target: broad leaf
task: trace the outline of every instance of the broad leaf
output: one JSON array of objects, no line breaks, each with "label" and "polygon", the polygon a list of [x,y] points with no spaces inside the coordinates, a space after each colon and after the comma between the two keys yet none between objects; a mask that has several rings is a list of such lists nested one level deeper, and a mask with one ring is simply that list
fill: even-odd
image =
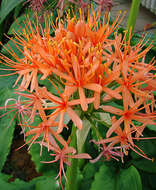
[{"label": "broad leaf", "polygon": [[93,182],[91,186],[91,190],[101,190],[101,186],[103,190],[122,190],[120,189],[127,190],[142,190],[142,186],[140,176],[137,170],[134,166],[131,166],[127,169],[115,170],[115,168],[106,166],[105,164],[101,166],[99,171],[95,174],[95,177]]},{"label": "broad leaf", "polygon": [[[143,157],[142,157],[134,152],[131,152],[131,155],[133,159],[132,162],[135,166],[137,168],[144,171],[152,173],[156,173],[156,166],[155,162],[156,158],[156,148],[155,150],[156,144],[156,140],[154,139],[148,139],[144,140],[140,140],[139,142],[135,142],[135,143],[147,156],[147,157],[151,159],[151,160],[146,159]],[[151,131],[146,129],[144,135],[145,138],[147,138],[151,136],[155,136],[155,132],[153,130],[151,135]]]},{"label": "broad leaf", "polygon": [[84,168],[82,173],[83,177],[80,183],[79,184],[79,188],[77,189],[83,189],[90,190],[91,185],[94,179],[94,176],[97,171],[98,173],[99,167],[103,164],[100,162],[96,162],[95,164],[91,164],[91,163],[86,164]]},{"label": "broad leaf", "polygon": [[155,159],[153,157],[153,161],[151,161],[144,158],[136,159],[138,160],[133,160],[132,162],[136,168],[137,168],[144,171],[152,173],[156,173],[156,165],[155,161],[154,161],[156,159],[156,155],[155,158]]},{"label": "broad leaf", "polygon": [[116,184],[115,174],[113,170],[112,172],[111,169],[105,165],[103,165],[99,168],[101,169],[95,174],[95,178],[91,186],[91,190],[101,190],[101,187],[104,190],[115,190]]},{"label": "broad leaf", "polygon": [[119,175],[117,179],[117,190],[142,190],[141,178],[140,177],[139,173],[135,167],[133,166],[131,166],[127,169],[123,169],[121,170]]},{"label": "broad leaf", "polygon": [[156,125],[147,125],[147,128],[153,131],[156,131]]},{"label": "broad leaf", "polygon": [[[1,171],[6,160],[7,156],[10,151],[10,147],[11,145],[14,132],[15,124],[15,120],[11,121],[14,115],[16,113],[10,113],[0,118],[0,150],[0,169]],[[5,88],[6,89],[1,88],[0,93],[0,105],[4,106],[6,99],[7,99],[12,96],[12,92],[9,89]],[[0,111],[0,115],[4,114],[5,112],[1,110]],[[9,123],[11,122],[11,124]]]},{"label": "broad leaf", "polygon": [[8,182],[9,178],[12,176],[1,173],[0,174],[0,189],[5,190],[44,190],[42,189],[51,190],[58,190],[60,189],[58,183],[54,178],[50,177],[42,176],[34,178],[32,181],[28,182],[23,181],[19,179],[16,179],[16,180],[12,182]]},{"label": "broad leaf", "polygon": [[[7,87],[12,88],[17,78],[17,75],[13,75],[11,76],[4,76],[0,78],[0,88],[5,88],[7,83]],[[4,73],[4,75],[9,73],[5,71],[1,71],[0,74],[3,75]],[[2,104],[4,105],[4,101]]]},{"label": "broad leaf", "polygon": [[52,177],[47,178],[49,177],[45,178],[47,179],[40,180],[37,182],[35,186],[36,186],[35,190],[44,190],[42,189],[51,190],[58,190],[59,188],[59,182],[54,179],[54,177],[52,180]]},{"label": "broad leaf", "polygon": [[9,29],[8,34],[14,34],[14,32],[19,33],[20,33],[25,29],[26,29],[25,25],[24,21],[25,23],[26,17],[27,17],[31,19],[32,20],[33,19],[32,14],[33,16],[33,13],[30,9],[29,12],[26,13],[26,15],[24,14],[17,18],[13,23]]},{"label": "broad leaf", "polygon": [[22,53],[18,48],[20,48],[22,49],[22,47],[18,46],[18,47],[17,49],[17,47],[14,41],[16,39],[11,39],[13,40],[9,40],[5,45],[3,45],[1,52],[3,54],[9,58],[10,58],[16,61],[9,52],[10,51],[11,52],[12,51],[20,58],[22,58],[24,55]]},{"label": "broad leaf", "polygon": [[0,25],[6,17],[16,6],[25,1],[26,0],[2,0],[0,11]]}]

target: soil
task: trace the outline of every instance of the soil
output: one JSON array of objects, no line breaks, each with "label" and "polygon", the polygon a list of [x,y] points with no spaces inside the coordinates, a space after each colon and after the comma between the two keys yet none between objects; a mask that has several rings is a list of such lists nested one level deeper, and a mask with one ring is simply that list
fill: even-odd
[{"label": "soil", "polygon": [[13,142],[12,143],[11,150],[7,158],[7,160],[3,168],[2,172],[13,176],[9,181],[13,181],[17,178],[19,178],[25,181],[29,181],[38,176],[41,176],[42,174],[37,172],[35,168],[35,166],[32,160],[31,161],[31,157],[27,150],[28,146],[25,146],[19,149],[18,148],[22,146],[25,143],[23,135],[20,135],[20,132],[17,130],[15,130]]}]

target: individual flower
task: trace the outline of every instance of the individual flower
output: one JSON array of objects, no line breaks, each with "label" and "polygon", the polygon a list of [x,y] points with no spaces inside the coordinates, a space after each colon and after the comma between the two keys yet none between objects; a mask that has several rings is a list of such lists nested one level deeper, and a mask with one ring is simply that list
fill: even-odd
[{"label": "individual flower", "polygon": [[118,161],[119,161],[119,159],[115,157],[119,157],[123,159],[123,153],[121,151],[117,151],[118,149],[122,149],[121,148],[120,146],[116,147],[112,147],[110,143],[107,147],[105,143],[101,143],[94,141],[96,140],[92,140],[90,141],[98,145],[101,145],[102,145],[102,147],[100,146],[100,154],[97,156],[98,157],[92,160],[90,160],[91,163],[95,163],[95,162],[99,161],[99,160],[103,155],[104,159],[105,157],[107,161],[111,159],[109,158],[112,158]]},{"label": "individual flower", "polygon": [[[60,163],[60,168],[59,173],[56,178],[60,177],[60,184],[62,189],[64,189],[61,181],[61,178],[62,172],[67,182],[67,179],[65,173],[64,167],[64,163],[69,166],[71,166],[71,161],[70,163],[69,159],[91,159],[90,155],[85,153],[77,154],[76,155],[76,151],[75,148],[69,146],[65,146],[61,149],[52,136],[50,136],[50,147],[49,147],[51,151],[53,151],[54,152],[49,155],[56,157],[55,158],[55,159],[51,161],[41,161],[44,163],[53,163],[59,161]],[[47,147],[47,144],[46,143],[42,143],[45,147]],[[69,141],[68,139],[68,143],[69,145]],[[39,144],[41,144],[41,143],[40,141]]]},{"label": "individual flower", "polygon": [[[66,96],[66,91],[61,95],[59,91],[60,98],[54,95],[47,91],[46,87],[42,88],[41,92],[46,99],[47,100],[50,102],[46,104],[45,110],[55,110],[49,115],[47,116],[52,119],[55,118],[59,116],[59,121],[58,126],[57,133],[61,133],[64,127],[64,121],[65,113],[67,113],[70,118],[78,129],[81,130],[82,128],[82,121],[73,109],[72,106],[77,105],[78,105],[81,103],[80,99],[76,99],[72,100],[69,101],[69,98],[67,94]],[[94,98],[89,98],[91,99],[87,99],[87,103],[90,103],[94,101]]]},{"label": "individual flower", "polygon": [[[27,124],[27,120],[30,116],[31,112],[31,109],[26,106],[27,102],[26,100],[21,101],[21,96],[19,96],[18,99],[12,98],[7,99],[5,103],[5,106],[1,107],[0,108],[1,109],[8,109],[10,110],[0,116],[0,118],[13,112],[15,112],[14,116],[13,117],[10,122],[9,126],[8,127],[10,126],[12,122],[18,114],[18,118],[19,124],[22,128],[22,132],[24,132],[24,127],[23,129],[22,124]],[[16,103],[11,104],[8,102],[12,102],[11,101]],[[25,117],[26,115],[27,119]]]},{"label": "individual flower", "polygon": [[105,11],[104,10],[110,11],[113,5],[113,4],[112,0],[94,0],[94,2],[98,5],[98,9],[101,11]]},{"label": "individual flower", "polygon": [[[117,89],[114,89],[114,90],[109,87],[109,83],[110,84],[114,81],[118,79],[120,75],[120,73],[117,69],[117,71],[110,70],[109,67],[108,63],[104,63],[106,64],[100,64],[96,72],[96,75],[94,76],[94,80],[96,83],[101,85],[102,87],[102,91],[106,93],[108,95],[113,98],[120,99],[122,99],[122,96],[118,93],[120,92],[115,90]],[[97,109],[99,108],[100,103],[100,99],[101,93],[97,92],[95,92],[94,95],[95,99],[94,104],[94,108]]]},{"label": "individual flower", "polygon": [[124,110],[116,108],[112,106],[103,105],[102,108],[104,111],[120,116],[120,117],[117,121],[113,122],[112,126],[107,132],[106,137],[108,137],[117,129],[120,124],[124,123],[124,130],[126,133],[131,144],[133,144],[131,133],[131,130],[133,130],[137,133],[142,136],[142,134],[140,131],[140,127],[135,125],[133,121],[136,121],[144,126],[148,124],[154,124],[154,120],[156,116],[154,112],[150,115],[141,113],[140,111],[144,109],[146,105],[144,106],[142,106],[143,101],[140,97],[140,99],[135,102],[136,103],[132,102],[132,103],[129,107],[128,102],[125,101],[124,105]]},{"label": "individual flower", "polygon": [[70,0],[68,1],[76,5],[83,10],[83,9],[88,8],[88,7],[90,4],[89,0],[85,1],[83,0],[79,0],[79,3],[78,1]]},{"label": "individual flower", "polygon": [[[138,138],[132,137],[132,132],[133,134],[135,131],[135,130],[131,128],[130,129],[128,132],[124,129],[122,130],[119,123],[116,122],[118,122],[115,117],[116,116],[113,116],[112,121],[112,126],[114,123],[118,125],[117,126],[115,130],[113,131],[116,135],[115,136],[104,139],[102,139],[95,143],[98,145],[99,144],[104,144],[111,143],[106,147],[109,147],[109,150],[113,149],[117,149],[113,146],[118,144],[120,145],[116,147],[119,147],[121,154],[121,159],[123,163],[123,155],[128,155],[128,150],[130,149],[137,153],[139,155],[149,160],[153,160],[151,158],[147,157],[147,156],[138,146],[134,144],[133,139],[149,139],[147,138]],[[131,138],[128,137],[130,137],[131,135]]]},{"label": "individual flower", "polygon": [[58,122],[57,122],[52,119],[51,118],[47,120],[48,119],[44,118],[44,121],[43,121],[36,126],[28,125],[29,129],[25,134],[26,138],[28,136],[33,136],[25,143],[27,144],[31,144],[29,145],[29,149],[30,149],[32,145],[42,138],[42,141],[40,143],[41,146],[40,155],[42,154],[42,147],[44,144],[45,143],[47,144],[48,152],[50,149],[50,137],[51,135],[64,146],[67,146],[67,144],[65,140],[59,135],[57,134],[53,128],[57,127],[58,126]]},{"label": "individual flower", "polygon": [[27,90],[28,93],[16,92],[14,92],[22,97],[25,97],[26,99],[26,107],[31,110],[31,113],[29,119],[31,124],[34,120],[35,115],[36,117],[37,112],[37,110],[40,116],[43,121],[47,119],[45,119],[46,117],[46,116],[43,105],[44,105],[45,101],[44,100],[44,96],[43,98],[39,92],[39,88],[38,91],[34,92],[29,92],[31,91]]},{"label": "individual flower", "polygon": [[43,7],[44,3],[48,0],[27,0],[27,3],[30,3],[30,8],[31,6],[32,10],[37,12],[41,10],[42,8],[43,10],[44,5]]}]

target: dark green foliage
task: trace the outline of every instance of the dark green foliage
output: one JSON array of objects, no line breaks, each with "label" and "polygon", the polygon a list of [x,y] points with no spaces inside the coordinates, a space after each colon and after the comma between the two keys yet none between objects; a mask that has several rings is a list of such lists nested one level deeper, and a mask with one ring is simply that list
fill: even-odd
[{"label": "dark green foliage", "polygon": [[[0,119],[0,171],[1,171],[6,160],[8,154],[10,150],[10,147],[11,145],[14,132],[15,125],[16,123],[14,119],[11,123],[11,121],[15,113],[14,111],[14,113],[10,113],[6,115],[1,118]],[[7,88],[1,88],[0,91],[0,105],[3,106],[6,100],[7,99],[12,97],[12,91]],[[0,110],[0,115],[2,115],[6,112]]]}]

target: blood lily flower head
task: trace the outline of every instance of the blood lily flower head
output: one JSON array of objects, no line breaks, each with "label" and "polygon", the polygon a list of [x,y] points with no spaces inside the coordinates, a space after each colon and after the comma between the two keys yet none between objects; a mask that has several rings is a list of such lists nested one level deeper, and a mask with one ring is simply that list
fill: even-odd
[{"label": "blood lily flower head", "polygon": [[[46,16],[43,29],[37,17],[33,23],[27,16],[24,23],[25,29],[20,26],[21,32],[19,33],[15,32],[14,38],[10,38],[21,55],[16,54],[13,48],[9,47],[7,51],[13,58],[9,58],[4,55],[0,54],[0,63],[7,67],[0,69],[10,73],[0,76],[18,75],[14,87],[18,86],[16,94],[25,100],[8,99],[2,108],[17,110],[16,114],[25,114],[29,113],[28,123],[20,123],[23,128],[27,127],[25,135],[29,139],[25,144],[30,144],[29,148],[35,143],[39,143],[41,147],[41,155],[43,146],[47,148],[54,160],[44,163],[49,163],[60,162],[60,170],[58,176],[63,190],[61,179],[62,172],[66,180],[64,165],[65,163],[69,168],[72,164],[71,159],[92,159],[87,153],[76,154],[76,147],[81,152],[86,139],[90,138],[91,135],[96,137],[99,141],[92,140],[93,143],[99,146],[100,152],[99,156],[91,161],[93,163],[97,161],[103,156],[106,161],[112,158],[118,161],[120,157],[122,161],[130,149],[146,159],[151,160],[134,142],[143,139],[143,133],[146,126],[155,124],[156,116],[154,94],[156,87],[155,77],[154,73],[156,69],[154,58],[147,65],[145,57],[152,45],[142,50],[144,39],[141,39],[137,45],[131,47],[131,31],[127,41],[127,32],[123,35],[115,32],[124,17],[120,13],[111,24],[110,12],[104,15],[99,11],[92,10],[92,13],[88,12],[87,18],[81,9],[79,18],[69,10],[62,21],[60,14],[53,22],[53,14],[50,18]],[[103,132],[99,128],[99,124],[103,126],[108,126],[105,139],[101,138]],[[95,1],[100,6],[102,11],[105,2],[111,5],[111,1]],[[105,112],[109,112],[106,115],[112,118],[112,124],[105,121]],[[65,1],[59,0],[57,6],[63,8]],[[74,127],[70,135],[70,129],[67,134],[65,128],[70,128]],[[40,123],[33,123],[35,117],[39,119]],[[66,114],[71,122],[67,123],[65,119]],[[72,139],[71,144],[64,139]],[[86,1],[79,1],[85,6]],[[13,105],[8,104],[12,101],[16,101]],[[78,1],[71,1],[76,4]],[[88,122],[83,121],[88,120]]]}]

